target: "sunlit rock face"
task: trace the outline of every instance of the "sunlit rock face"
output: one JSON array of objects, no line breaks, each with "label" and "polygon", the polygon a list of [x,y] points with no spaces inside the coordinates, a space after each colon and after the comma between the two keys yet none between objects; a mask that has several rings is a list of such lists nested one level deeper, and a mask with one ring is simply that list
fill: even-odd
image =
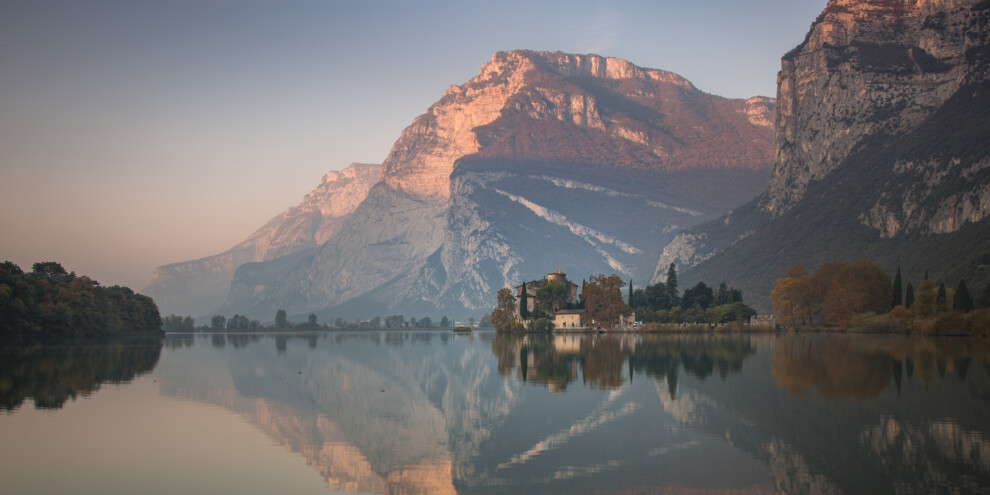
[{"label": "sunlit rock face", "polygon": [[239,269],[222,310],[264,316],[281,307],[295,314],[358,318],[388,313],[477,316],[491,310],[497,289],[555,267],[582,276],[607,272],[640,279],[648,279],[663,244],[678,228],[712,218],[751,198],[765,186],[772,156],[774,99],[759,97],[737,101],[703,93],[677,74],[639,67],[620,59],[552,52],[513,51],[496,53],[469,82],[449,88],[442,98],[404,130],[384,162],[382,178],[335,235],[308,259],[247,265]]},{"label": "sunlit rock face", "polygon": [[339,230],[345,220],[367,196],[369,190],[380,178],[382,166],[375,164],[353,164],[343,170],[328,172],[317,187],[303,198],[299,205],[289,208],[283,213],[272,219],[243,242],[220,254],[196,260],[161,266],[154,273],[151,285],[142,292],[154,298],[163,314],[174,313],[198,316],[205,315],[219,307],[227,293],[235,270],[244,263],[271,260],[323,244]]},{"label": "sunlit rock face", "polygon": [[933,1],[863,0],[834,0],[829,2],[802,44],[783,57],[778,80],[778,105],[775,168],[762,206],[774,216],[781,215],[803,197],[808,185],[833,171],[859,143],[873,136],[897,136],[915,128],[951,97],[970,78],[986,74],[974,74],[973,56],[972,48],[986,45],[985,7],[977,7],[977,0]]},{"label": "sunlit rock face", "polygon": [[[666,246],[653,280],[659,282],[671,262],[683,270],[695,267],[684,280],[690,283],[724,277],[760,299],[757,305],[768,311],[773,281],[795,263],[811,264],[866,256],[890,270],[903,259],[926,260],[924,237],[957,233],[948,243],[966,247],[962,252],[978,252],[984,244],[962,230],[965,226],[987,221],[990,211],[990,126],[986,117],[990,103],[990,4],[974,1],[831,0],[811,27],[804,42],[783,56],[778,81],[774,169],[767,190],[755,200],[714,221],[687,229]],[[952,279],[971,276],[965,259],[930,269]],[[845,243],[829,245],[836,237],[845,239]]]}]

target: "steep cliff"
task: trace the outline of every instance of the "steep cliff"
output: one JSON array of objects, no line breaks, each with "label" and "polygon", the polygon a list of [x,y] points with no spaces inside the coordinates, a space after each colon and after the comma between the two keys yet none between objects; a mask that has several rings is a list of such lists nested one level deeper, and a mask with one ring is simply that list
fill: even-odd
[{"label": "steep cliff", "polygon": [[273,270],[273,264],[246,264],[237,273],[223,311],[265,315],[280,307],[297,314],[323,310],[322,316],[367,317],[384,313],[478,315],[491,309],[497,289],[555,267],[583,275],[607,271],[643,277],[651,271],[662,245],[677,228],[709,219],[752,197],[765,186],[773,144],[773,99],[730,100],[702,92],[675,73],[641,68],[621,59],[547,52],[516,51],[496,53],[468,83],[448,88],[443,97],[405,129],[383,164],[383,177],[332,239],[314,255]]},{"label": "steep cliff", "polygon": [[661,259],[690,267],[693,261],[708,259],[688,273],[688,281],[727,279],[748,290],[760,307],[767,308],[772,282],[796,262],[812,266],[828,261],[868,258],[891,270],[900,263],[916,281],[924,270],[953,282],[981,271],[983,255],[990,252],[985,223],[990,210],[990,144],[986,138],[990,129],[990,2],[964,1],[832,0],[813,25],[806,41],[783,57],[778,89],[778,125],[774,169],[767,191],[744,209],[748,222],[734,222],[732,216],[679,235],[667,250],[682,254]]},{"label": "steep cliff", "polygon": [[290,208],[268,222],[244,241],[223,253],[195,260],[161,266],[154,273],[151,284],[142,292],[154,298],[163,314],[173,313],[203,316],[219,307],[226,296],[235,270],[245,263],[272,260],[297,252],[315,248],[330,239],[340,228],[345,220],[367,196],[369,190],[380,178],[382,166],[373,164],[353,164],[343,170],[328,172],[317,187],[303,198],[299,205]]}]

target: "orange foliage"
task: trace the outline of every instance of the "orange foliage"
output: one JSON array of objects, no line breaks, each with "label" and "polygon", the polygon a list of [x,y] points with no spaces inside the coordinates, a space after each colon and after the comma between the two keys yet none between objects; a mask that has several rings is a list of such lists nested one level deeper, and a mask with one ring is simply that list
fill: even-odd
[{"label": "orange foliage", "polygon": [[792,268],[784,278],[778,279],[771,295],[774,312],[782,323],[792,325],[804,324],[809,325],[844,325],[856,314],[868,312],[883,313],[889,309],[890,278],[877,266],[864,260],[853,263],[830,263],[823,265],[816,273],[808,274],[800,264]]}]

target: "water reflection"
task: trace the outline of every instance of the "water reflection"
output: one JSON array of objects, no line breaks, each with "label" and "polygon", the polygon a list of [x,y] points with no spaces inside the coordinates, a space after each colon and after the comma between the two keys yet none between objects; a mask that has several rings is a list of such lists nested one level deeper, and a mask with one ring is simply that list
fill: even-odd
[{"label": "water reflection", "polygon": [[[990,486],[990,347],[984,341],[832,336],[662,336],[453,334],[449,332],[364,332],[344,333],[169,335],[158,349],[148,353],[110,347],[97,356],[78,351],[53,361],[4,358],[0,383],[9,385],[31,376],[53,388],[74,370],[100,370],[96,360],[121,367],[119,376],[105,371],[95,382],[127,379],[155,365],[155,388],[166,397],[215,405],[234,413],[307,462],[333,490],[366,493],[678,493],[982,493]],[[53,396],[44,391],[20,397]]]},{"label": "water reflection", "polygon": [[741,371],[743,361],[756,351],[748,338],[719,336],[663,337],[652,335],[585,335],[497,334],[492,341],[492,351],[498,361],[498,372],[505,377],[515,374],[520,380],[546,385],[549,390],[560,393],[564,392],[569,384],[578,378],[579,369],[583,385],[602,390],[616,389],[640,374],[666,381],[672,398],[676,397],[677,377],[680,369],[702,380],[716,373],[723,381],[729,374]]},{"label": "water reflection", "polygon": [[161,339],[112,341],[103,344],[78,346],[62,346],[38,345],[0,349],[0,409],[11,411],[18,409],[26,399],[32,399],[36,409],[59,409],[70,399],[74,399],[78,396],[87,396],[97,391],[102,383],[125,383],[144,373],[151,371],[158,362],[162,346]]}]

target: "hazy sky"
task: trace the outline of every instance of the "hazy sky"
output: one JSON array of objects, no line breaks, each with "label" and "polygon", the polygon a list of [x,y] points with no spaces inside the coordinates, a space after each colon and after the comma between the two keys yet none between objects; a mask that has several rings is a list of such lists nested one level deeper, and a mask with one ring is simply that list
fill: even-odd
[{"label": "hazy sky", "polygon": [[826,0],[590,1],[275,1],[5,0],[0,3],[0,256],[28,269],[34,261],[53,260],[103,283],[143,288],[157,265],[212,255],[228,249],[314,188],[324,173],[357,162],[382,162],[403,128],[436,101],[450,84],[463,84],[497,51],[524,48],[621,57],[641,66],[678,72],[704,91],[731,97],[774,96],[780,56],[800,42]]}]

